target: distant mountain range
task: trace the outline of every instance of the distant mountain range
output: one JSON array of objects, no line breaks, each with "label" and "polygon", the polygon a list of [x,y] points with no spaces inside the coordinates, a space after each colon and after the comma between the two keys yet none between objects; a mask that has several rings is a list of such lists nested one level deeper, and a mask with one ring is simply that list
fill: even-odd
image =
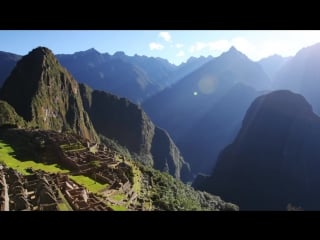
[{"label": "distant mountain range", "polygon": [[273,81],[279,71],[284,65],[287,61],[288,61],[293,57],[285,57],[287,58],[282,57],[279,55],[273,55],[266,58],[261,59],[258,63],[260,64],[265,72],[269,77],[271,81]]},{"label": "distant mountain range", "polygon": [[2,86],[7,77],[9,77],[10,74],[18,60],[22,58],[20,57],[22,56],[11,53],[5,52],[0,51],[0,87]]},{"label": "distant mountain range", "polygon": [[320,89],[320,70],[318,66],[318,62],[320,61],[320,43],[319,43],[301,50],[280,69],[278,73],[275,77],[273,87],[275,89],[287,89],[297,93],[301,94],[310,102],[313,107],[314,111],[318,114],[320,113],[320,97],[319,93]]},{"label": "distant mountain range", "polygon": [[[131,57],[122,52],[117,52],[113,55],[106,53],[100,53],[96,50],[92,48],[85,51],[77,52],[73,54],[58,54],[56,56],[59,61],[80,83],[84,83],[94,89],[103,90],[122,97],[125,97],[136,103],[140,103],[154,94],[171,85],[196,69],[211,59],[213,57],[203,57],[197,58],[191,57],[187,62],[177,66],[170,63],[166,59],[135,55]],[[22,56],[11,53],[4,52],[0,52],[0,87],[13,69],[16,63]]]},{"label": "distant mountain range", "polygon": [[[235,136],[238,130],[245,112],[249,106],[254,97],[258,95],[258,90],[264,90],[270,88],[271,83],[269,78],[258,63],[253,62],[235,48],[231,48],[229,51],[216,58],[211,60],[175,84],[156,95],[145,101],[142,106],[150,116],[153,121],[161,127],[167,129],[182,150],[183,154],[191,164],[191,168],[194,173],[201,172],[210,173],[214,164],[214,159],[222,148],[226,146]],[[217,143],[213,147],[207,142]]]}]

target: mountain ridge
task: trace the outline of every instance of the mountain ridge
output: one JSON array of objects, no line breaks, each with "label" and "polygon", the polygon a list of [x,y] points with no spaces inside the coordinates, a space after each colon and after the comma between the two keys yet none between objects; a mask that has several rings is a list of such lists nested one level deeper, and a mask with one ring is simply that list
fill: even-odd
[{"label": "mountain ridge", "polygon": [[211,176],[198,178],[194,183],[195,188],[215,193],[230,201],[237,203],[242,210],[286,210],[289,204],[300,207],[305,210],[320,210],[320,195],[317,190],[320,180],[317,170],[320,166],[319,159],[320,117],[313,113],[311,106],[304,97],[287,90],[279,90],[258,97],[251,105],[246,114],[240,131],[234,141],[221,152],[216,166]]}]

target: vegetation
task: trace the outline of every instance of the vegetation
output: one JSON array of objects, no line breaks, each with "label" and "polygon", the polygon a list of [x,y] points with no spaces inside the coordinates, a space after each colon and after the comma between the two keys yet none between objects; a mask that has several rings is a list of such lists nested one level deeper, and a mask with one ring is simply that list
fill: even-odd
[{"label": "vegetation", "polygon": [[70,152],[81,151],[87,149],[79,142],[75,142],[77,143],[73,143],[60,145],[61,149],[65,152]]},{"label": "vegetation", "polygon": [[106,137],[105,136],[100,134],[99,136],[102,143],[109,147],[110,148],[115,151],[120,155],[124,156],[127,159],[132,159],[132,157],[128,149],[119,144],[117,141]]},{"label": "vegetation", "polygon": [[12,168],[25,175],[29,175],[29,174],[26,170],[27,168],[31,168],[35,170],[41,170],[52,173],[59,173],[57,172],[66,173],[70,171],[61,168],[56,164],[51,164],[49,165],[41,163],[38,163],[32,160],[25,161],[21,161],[16,158],[15,156],[15,152],[12,148],[12,147],[7,144],[2,140],[0,140],[0,162],[4,163],[7,166]]},{"label": "vegetation", "polygon": [[61,191],[59,189],[59,196],[61,199],[59,204],[58,205],[59,210],[62,211],[73,211],[72,207],[70,205],[66,199],[65,198]]},{"label": "vegetation", "polygon": [[106,189],[109,185],[107,184],[101,184],[90,178],[82,175],[72,176],[71,174],[70,179],[71,179],[75,181],[77,183],[83,186],[93,193],[97,193],[101,191],[102,190]]},{"label": "vegetation", "polygon": [[26,124],[22,117],[19,116],[11,105],[4,101],[0,101],[0,126],[6,126],[10,125],[13,126],[22,127],[26,126]]},{"label": "vegetation", "polygon": [[233,204],[224,202],[218,197],[211,195],[207,193],[194,190],[191,186],[187,185],[176,179],[167,173],[163,173],[150,167],[137,163],[144,177],[151,179],[150,183],[151,187],[148,194],[152,201],[152,205],[157,209],[172,211],[191,210],[238,210],[237,206]]},{"label": "vegetation", "polygon": [[118,193],[116,194],[111,196],[112,199],[116,201],[121,201],[126,198],[126,197],[127,196],[122,193]]},{"label": "vegetation", "polygon": [[125,206],[119,205],[111,205],[110,207],[115,211],[127,211],[128,210]]}]

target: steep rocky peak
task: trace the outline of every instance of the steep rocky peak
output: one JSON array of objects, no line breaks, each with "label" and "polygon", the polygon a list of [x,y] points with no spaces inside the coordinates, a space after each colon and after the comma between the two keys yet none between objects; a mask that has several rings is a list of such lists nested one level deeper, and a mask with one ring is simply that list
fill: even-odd
[{"label": "steep rocky peak", "polygon": [[246,55],[239,51],[233,46],[229,49],[229,50],[223,53],[222,53],[220,57],[222,58],[235,59],[240,58],[244,59],[248,59]]},{"label": "steep rocky peak", "polygon": [[52,52],[52,51],[44,47],[39,47],[34,49],[20,60],[2,87],[0,94],[0,99],[7,101],[24,120],[28,122],[33,126],[37,126],[41,129],[49,129],[59,131],[72,130],[76,133],[88,139],[96,141],[98,138],[87,114],[84,110],[81,98],[79,92],[78,84],[66,69],[62,67]]}]

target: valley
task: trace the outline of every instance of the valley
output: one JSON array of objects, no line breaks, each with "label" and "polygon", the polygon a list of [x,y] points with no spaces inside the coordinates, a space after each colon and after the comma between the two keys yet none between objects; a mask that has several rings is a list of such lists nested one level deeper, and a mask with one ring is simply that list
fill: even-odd
[{"label": "valley", "polygon": [[[319,110],[320,72],[317,64],[320,60],[320,43],[306,46],[291,56],[270,55],[259,60],[252,60],[249,53],[229,42],[230,46],[214,56],[191,56],[179,64],[175,64],[165,58],[127,53],[123,51],[101,52],[94,48],[67,53],[55,52],[44,46],[34,47],[25,55],[0,50],[0,211],[242,211],[320,210],[320,161],[320,123]],[[201,41],[190,47],[188,52],[183,44],[174,42],[167,33],[162,33],[159,42],[149,43],[150,51],[167,52],[171,49],[179,50],[179,57],[204,49],[212,51],[215,45]]]}]

